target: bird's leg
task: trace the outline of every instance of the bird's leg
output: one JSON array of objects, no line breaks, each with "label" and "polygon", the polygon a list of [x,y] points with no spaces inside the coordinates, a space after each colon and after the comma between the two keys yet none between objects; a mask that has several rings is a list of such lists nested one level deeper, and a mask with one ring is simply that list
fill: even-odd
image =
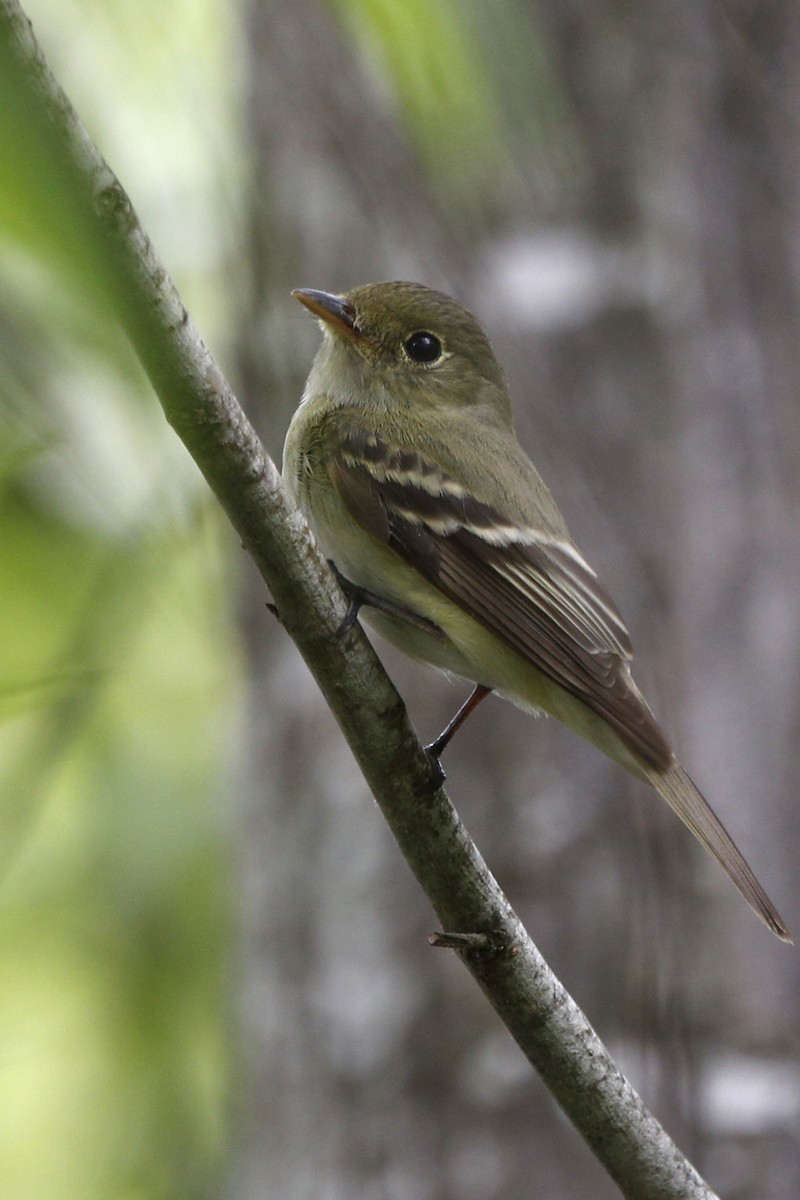
[{"label": "bird's leg", "polygon": [[442,630],[433,622],[417,613],[371,591],[353,583],[342,575],[332,560],[328,560],[349,602],[348,609],[336,633],[342,637],[355,624],[361,608],[365,606],[374,608],[386,614],[405,621],[416,626],[437,639],[443,640],[445,636]]},{"label": "bird's leg", "polygon": [[[347,611],[336,633],[342,637],[355,623],[362,607],[367,606],[413,625],[439,640],[444,640],[446,636],[441,628],[431,621],[417,613],[354,583],[341,574],[334,562],[329,559],[329,564],[349,601]],[[438,737],[425,748],[434,769],[434,785],[439,788],[447,776],[440,762],[440,756],[458,730],[486,696],[492,691],[491,687],[478,683],[473,691]]]},{"label": "bird's leg", "polygon": [[438,763],[441,755],[455,734],[470,715],[491,692],[493,688],[482,684],[477,684],[473,691],[438,737],[425,748],[428,754]]}]

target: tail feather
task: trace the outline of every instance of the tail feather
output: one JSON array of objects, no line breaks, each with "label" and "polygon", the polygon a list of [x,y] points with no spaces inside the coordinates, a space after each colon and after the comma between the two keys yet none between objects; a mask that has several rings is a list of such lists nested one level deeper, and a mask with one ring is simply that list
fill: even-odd
[{"label": "tail feather", "polygon": [[682,767],[675,765],[663,772],[641,764],[640,771],[667,802],[700,842],[721,865],[756,914],[781,940],[791,943],[792,939],[783,920],[730,836],[709,805]]}]

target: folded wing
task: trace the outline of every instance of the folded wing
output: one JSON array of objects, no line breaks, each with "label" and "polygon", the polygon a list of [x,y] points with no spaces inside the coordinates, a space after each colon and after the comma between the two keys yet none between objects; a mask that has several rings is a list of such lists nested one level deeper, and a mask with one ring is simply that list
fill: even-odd
[{"label": "folded wing", "polygon": [[632,654],[629,638],[620,614],[592,571],[570,542],[544,538],[537,530],[523,527],[469,493],[463,485],[414,451],[390,446],[383,439],[360,430],[348,434],[330,465],[331,479],[352,516],[364,529],[392,548],[450,599],[549,678],[601,715],[645,764],[661,771],[673,761],[670,747],[630,679],[627,664]]}]

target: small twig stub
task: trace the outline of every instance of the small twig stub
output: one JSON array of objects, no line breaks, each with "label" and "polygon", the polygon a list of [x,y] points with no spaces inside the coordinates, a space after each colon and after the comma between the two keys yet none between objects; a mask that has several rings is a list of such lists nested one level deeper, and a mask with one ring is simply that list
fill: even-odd
[{"label": "small twig stub", "polygon": [[436,931],[428,939],[431,946],[439,948],[451,948],[457,950],[468,951],[482,955],[497,954],[506,948],[506,941],[504,935],[499,931],[493,931],[486,933],[473,932],[467,933]]}]

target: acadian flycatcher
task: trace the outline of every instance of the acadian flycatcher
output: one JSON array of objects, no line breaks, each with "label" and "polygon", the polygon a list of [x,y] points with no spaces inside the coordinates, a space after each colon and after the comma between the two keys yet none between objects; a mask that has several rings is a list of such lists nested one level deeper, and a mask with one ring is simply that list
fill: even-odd
[{"label": "acadian flycatcher", "polygon": [[475,318],[447,296],[414,283],[394,282],[361,286],[341,295],[299,288],[292,294],[319,319],[324,336],[285,442],[283,474],[326,554],[368,610],[367,621],[411,656],[474,681],[477,689],[431,748],[437,757],[468,713],[493,689],[524,709],[556,716],[634,774],[650,783],[723,867],[756,913],[781,939],[790,940],[786,926],[733,841],[680,764],[630,674],[631,644],[619,611],[577,549],[550,494],[516,438],[506,383],[487,337]]}]

